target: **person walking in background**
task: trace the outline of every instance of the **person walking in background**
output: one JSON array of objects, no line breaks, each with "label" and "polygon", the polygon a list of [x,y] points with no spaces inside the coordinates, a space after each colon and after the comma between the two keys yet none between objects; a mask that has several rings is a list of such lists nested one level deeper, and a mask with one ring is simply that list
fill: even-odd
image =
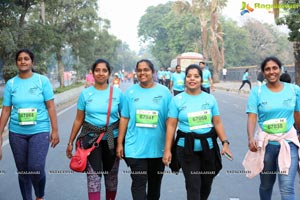
[{"label": "person walking in background", "polygon": [[121,112],[121,116],[119,128],[119,134],[116,153],[119,158],[120,159],[124,158],[127,164],[131,169],[131,177],[132,181],[131,190],[133,200],[158,200],[160,197],[161,182],[163,177],[164,165],[162,161],[165,139],[166,124],[168,108],[169,103],[172,97],[169,89],[164,86],[153,81],[154,66],[150,60],[142,59],[136,63],[136,71],[140,83],[134,85],[127,89],[124,95],[124,104]]},{"label": "person walking in background", "polygon": [[[218,137],[223,143],[222,154],[226,153],[232,157],[229,147],[229,143],[227,139],[221,119],[216,100],[213,96],[205,92],[201,91],[202,72],[198,65],[193,64],[186,67],[185,76],[186,90],[173,98],[169,106],[169,111],[168,116],[165,149],[163,159],[164,165],[169,165],[172,159],[171,148],[174,141],[174,137],[178,124],[178,129],[175,143],[177,150],[177,156],[183,172],[185,179],[187,195],[187,200],[197,200],[195,199],[207,200],[209,196],[214,178],[222,168],[220,152],[216,139]],[[198,172],[207,172],[205,175]]]},{"label": "person walking in background", "polygon": [[122,93],[120,89],[115,87],[113,89],[111,111],[109,118],[109,123],[107,127],[108,106],[110,95],[110,87],[108,83],[111,72],[110,64],[105,59],[97,59],[92,67],[92,71],[95,81],[94,86],[84,89],[80,94],[77,105],[77,113],[75,118],[70,136],[68,145],[66,151],[67,158],[72,158],[72,152],[75,138],[81,128],[81,132],[76,139],[81,141],[81,145],[85,148],[89,148],[98,138],[101,132],[106,132],[99,145],[89,156],[86,172],[87,172],[88,196],[88,200],[100,200],[101,182],[102,173],[104,175],[104,179],[106,191],[106,200],[114,200],[117,192],[118,178],[119,160],[114,153],[115,151],[116,139],[118,135],[118,128],[121,108],[122,106]]},{"label": "person walking in background", "polygon": [[165,72],[163,67],[161,67],[160,70],[158,70],[157,74],[158,78],[158,82],[163,85],[164,85],[164,80]]},{"label": "person walking in background", "polygon": [[224,82],[226,79],[227,74],[227,70],[224,66],[222,70],[223,78]]},{"label": "person walking in background", "polygon": [[291,83],[291,79],[290,75],[286,72],[285,72],[281,74],[280,77],[280,81],[282,82]]},{"label": "person walking in background", "polygon": [[210,88],[211,88],[213,92],[214,90],[213,82],[212,78],[211,73],[208,69],[205,68],[206,65],[204,61],[200,61],[199,64],[200,68],[202,71],[202,78],[203,76],[201,87],[202,91],[209,93],[210,93]]},{"label": "person walking in background", "polygon": [[249,84],[250,89],[251,91],[251,82],[249,80],[250,77],[249,76],[248,70],[247,68],[243,74],[242,80],[242,84],[239,89],[238,93],[240,93],[240,91],[243,87],[245,84],[245,83]]},{"label": "person walking in background", "polygon": [[[268,57],[261,63],[261,70],[268,82],[260,87],[255,87],[250,93],[246,111],[248,115],[247,127],[249,151],[247,153],[243,162],[246,171],[252,172],[246,175],[251,178],[260,173],[260,179],[259,194],[261,200],[266,200],[271,199],[274,183],[278,175],[279,188],[282,200],[287,200],[296,199],[294,187],[298,166],[299,157],[298,153],[299,143],[296,131],[293,124],[299,129],[300,125],[299,116],[300,104],[300,100],[299,96],[300,92],[299,87],[295,87],[291,84],[279,81],[281,70],[281,63],[279,59],[275,57]],[[258,131],[255,137],[255,129],[258,121]]]},{"label": "person walking in background", "polygon": [[114,77],[112,81],[112,85],[115,87],[120,88],[120,82],[121,82],[119,77],[117,72],[116,74],[115,72]]},{"label": "person walking in background", "polygon": [[265,79],[262,71],[260,69],[257,75],[257,80],[258,86],[261,86],[263,84],[264,80]]},{"label": "person walking in background", "polygon": [[167,88],[171,90],[170,85],[171,75],[172,75],[170,70],[172,69],[168,68],[167,68],[165,72],[165,85]]},{"label": "person walking in background", "polygon": [[181,66],[179,65],[177,65],[175,69],[176,71],[172,74],[170,84],[170,88],[171,92],[173,89],[173,92],[174,96],[175,96],[180,93],[184,91],[184,83],[185,75],[182,71],[181,73]]},{"label": "person walking in background", "polygon": [[6,83],[3,98],[3,105],[0,123],[1,142],[3,139],[3,132],[9,118],[10,118],[9,127],[9,141],[16,165],[20,189],[23,200],[32,200],[32,186],[37,200],[44,200],[46,180],[45,165],[50,142],[53,149],[59,142],[59,137],[57,123],[57,118],[54,101],[54,95],[52,85],[47,77],[33,72],[34,59],[34,55],[29,49],[21,49],[16,54],[16,64],[18,68],[18,75],[12,78]]},{"label": "person walking in background", "polygon": [[93,85],[94,85],[95,82],[94,77],[92,71],[92,69],[90,69],[88,74],[86,76],[85,88],[89,87]]}]

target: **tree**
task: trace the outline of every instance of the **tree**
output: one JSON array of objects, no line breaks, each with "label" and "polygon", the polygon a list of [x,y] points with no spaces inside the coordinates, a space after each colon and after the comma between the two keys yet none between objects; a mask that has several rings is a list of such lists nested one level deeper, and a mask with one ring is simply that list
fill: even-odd
[{"label": "tree", "polygon": [[179,15],[175,13],[172,9],[172,2],[163,5],[162,4],[155,7],[150,7],[146,10],[146,14],[142,16],[139,22],[138,30],[138,34],[141,40],[149,45],[152,54],[156,59],[159,63],[160,67],[169,67],[172,59],[179,54],[188,51],[195,51],[199,49],[200,45],[199,38],[200,32],[198,29],[199,23],[195,17],[190,14],[186,15]]},{"label": "tree", "polygon": [[[300,36],[299,32],[300,28],[300,9],[298,8],[294,8],[286,9],[290,12],[288,14],[282,17],[279,17],[280,12],[281,11],[277,8],[274,9],[274,15],[275,21],[278,25],[282,24],[286,24],[290,30],[288,39],[293,42],[293,49],[295,68],[295,80],[296,84],[300,85]],[[283,0],[281,1],[277,0],[273,0],[273,4],[274,4],[278,5],[279,3],[292,4],[298,4],[299,6],[299,0]]]},{"label": "tree", "polygon": [[202,44],[202,52],[205,58],[208,59],[211,57],[213,64],[213,78],[215,82],[219,82],[219,72],[222,68],[224,64],[224,47],[223,34],[221,26],[218,20],[219,11],[226,6],[227,0],[192,0],[191,4],[185,0],[179,0],[174,3],[174,8],[177,12],[182,13],[192,12],[194,16],[198,17],[200,23]]}]

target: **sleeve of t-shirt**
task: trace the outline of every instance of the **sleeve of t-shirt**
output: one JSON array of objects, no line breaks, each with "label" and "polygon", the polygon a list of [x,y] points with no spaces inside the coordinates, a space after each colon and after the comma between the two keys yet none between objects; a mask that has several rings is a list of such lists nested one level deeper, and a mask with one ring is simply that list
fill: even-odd
[{"label": "sleeve of t-shirt", "polygon": [[121,116],[127,118],[131,117],[130,116],[129,109],[129,98],[128,93],[125,93],[124,97],[123,95],[123,101],[124,103],[122,105]]},{"label": "sleeve of t-shirt", "polygon": [[215,98],[213,96],[212,100],[213,104],[212,111],[212,116],[216,116],[220,115],[217,102]]},{"label": "sleeve of t-shirt", "polygon": [[54,99],[54,94],[52,86],[49,80],[46,76],[41,76],[43,87],[43,94],[45,101],[48,101]]},{"label": "sleeve of t-shirt", "polygon": [[294,85],[296,97],[296,102],[295,111],[300,111],[300,87],[296,85]]},{"label": "sleeve of t-shirt", "polygon": [[176,102],[175,98],[172,98],[168,108],[168,117],[171,118],[178,118],[179,113],[175,100]]},{"label": "sleeve of t-shirt", "polygon": [[246,111],[247,114],[250,113],[258,114],[258,87],[256,87],[252,89],[248,98],[247,106]]},{"label": "sleeve of t-shirt", "polygon": [[12,85],[11,81],[12,79],[8,81],[5,86],[3,97],[3,106],[12,106],[11,97],[11,88],[12,90],[11,85]]},{"label": "sleeve of t-shirt", "polygon": [[77,105],[77,109],[83,111],[85,111],[85,105],[86,107],[84,95],[82,91],[78,99]]}]

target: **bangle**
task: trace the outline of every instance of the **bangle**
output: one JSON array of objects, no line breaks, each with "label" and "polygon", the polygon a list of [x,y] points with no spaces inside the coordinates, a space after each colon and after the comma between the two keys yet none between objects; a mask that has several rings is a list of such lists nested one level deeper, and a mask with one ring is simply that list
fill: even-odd
[{"label": "bangle", "polygon": [[222,145],[224,145],[226,142],[229,146],[230,143],[227,139],[222,141]]},{"label": "bangle", "polygon": [[68,146],[73,146],[73,143],[68,143]]}]

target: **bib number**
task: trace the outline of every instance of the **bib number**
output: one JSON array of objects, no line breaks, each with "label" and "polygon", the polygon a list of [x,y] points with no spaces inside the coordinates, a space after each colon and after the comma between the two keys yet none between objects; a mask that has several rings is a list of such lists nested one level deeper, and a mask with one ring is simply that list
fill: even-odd
[{"label": "bib number", "polygon": [[286,118],[280,118],[278,119],[274,119],[268,120],[263,123],[263,130],[268,133],[270,134],[285,133],[287,132],[287,125]]},{"label": "bib number", "polygon": [[18,117],[19,125],[32,125],[36,124],[37,118],[37,109],[35,108],[24,108],[22,109],[18,109]]},{"label": "bib number", "polygon": [[144,110],[137,110],[136,113],[136,126],[139,127],[156,128],[158,123],[158,111]]},{"label": "bib number", "polygon": [[212,123],[211,122],[211,114],[209,110],[205,110],[203,111],[188,113],[188,121],[190,129],[190,130],[194,130],[202,128],[208,128],[213,127]]}]

